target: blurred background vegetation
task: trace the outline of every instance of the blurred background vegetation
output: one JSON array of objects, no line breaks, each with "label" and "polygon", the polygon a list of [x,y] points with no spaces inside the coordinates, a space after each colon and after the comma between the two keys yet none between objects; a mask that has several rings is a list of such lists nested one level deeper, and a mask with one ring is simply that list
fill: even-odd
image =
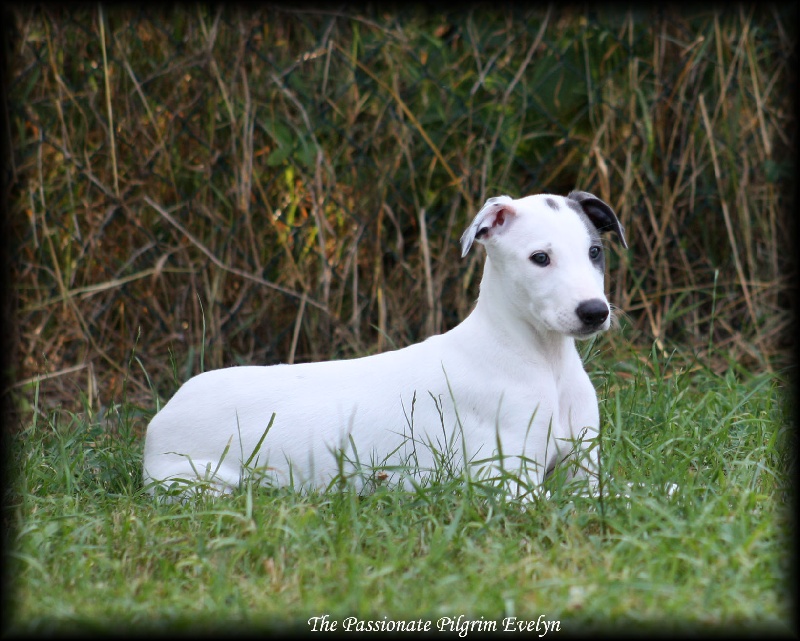
[{"label": "blurred background vegetation", "polygon": [[34,389],[43,404],[101,409],[125,396],[150,409],[202,368],[350,357],[406,345],[455,326],[477,298],[482,252],[460,259],[457,238],[487,197],[585,189],[608,201],[626,226],[630,251],[611,250],[608,283],[624,329],[603,339],[604,350],[630,344],[680,351],[724,369],[734,362],[757,371],[786,365],[791,354],[791,286],[795,279],[792,244],[795,184],[796,4],[704,6],[611,7],[470,5],[445,11],[369,6],[325,10],[246,6],[174,5],[145,5],[15,6],[6,10],[8,165],[13,301],[13,388],[24,405]]}]

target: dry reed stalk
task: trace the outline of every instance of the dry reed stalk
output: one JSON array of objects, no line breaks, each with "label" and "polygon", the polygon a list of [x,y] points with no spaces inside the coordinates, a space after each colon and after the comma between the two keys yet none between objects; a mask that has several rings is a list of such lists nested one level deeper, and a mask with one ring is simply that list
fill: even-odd
[{"label": "dry reed stalk", "polygon": [[295,359],[296,352],[302,321],[306,306],[307,297],[304,295],[302,296],[293,330],[292,341],[286,363],[293,364]]},{"label": "dry reed stalk", "polygon": [[432,274],[430,250],[426,223],[425,218],[425,208],[419,210],[418,218],[420,238],[424,270],[426,298],[428,310],[425,322],[425,335],[429,336],[434,333],[436,321],[436,310],[434,300],[433,275]]},{"label": "dry reed stalk", "polygon": [[4,390],[3,393],[4,394],[11,390],[22,388],[48,380],[75,373],[87,368],[89,363],[82,363],[77,365],[71,366],[57,371],[44,374],[38,374],[34,376],[17,381],[10,386],[8,390]]},{"label": "dry reed stalk", "polygon": [[103,12],[102,4],[98,4],[98,21],[99,25],[105,88],[106,107],[108,120],[108,131],[112,166],[114,193],[118,200],[120,196],[116,150],[114,122],[112,106],[112,98],[110,84],[110,71],[108,63],[106,47],[105,26],[105,18]]}]

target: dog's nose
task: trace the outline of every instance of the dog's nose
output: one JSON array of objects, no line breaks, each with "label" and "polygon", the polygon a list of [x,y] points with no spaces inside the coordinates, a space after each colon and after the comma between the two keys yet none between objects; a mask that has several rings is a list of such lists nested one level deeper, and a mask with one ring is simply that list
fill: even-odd
[{"label": "dog's nose", "polygon": [[605,322],[609,314],[609,309],[607,303],[599,299],[590,299],[580,303],[576,309],[576,313],[579,319],[587,326],[598,326]]}]

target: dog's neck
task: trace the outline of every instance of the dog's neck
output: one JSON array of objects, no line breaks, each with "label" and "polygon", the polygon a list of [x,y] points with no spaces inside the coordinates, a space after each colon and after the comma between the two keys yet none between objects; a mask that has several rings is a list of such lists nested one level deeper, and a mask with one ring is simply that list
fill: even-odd
[{"label": "dog's neck", "polygon": [[466,320],[473,324],[483,324],[496,337],[498,345],[515,354],[517,358],[537,362],[543,360],[553,363],[563,362],[567,355],[576,351],[575,339],[566,335],[537,328],[532,324],[517,317],[509,317],[507,310],[498,309],[487,297],[479,297],[474,310]]},{"label": "dog's neck", "polygon": [[575,339],[561,333],[540,328],[521,316],[517,310],[509,308],[509,301],[499,287],[486,285],[486,279],[498,276],[486,272],[491,268],[487,262],[477,303],[471,314],[462,323],[467,331],[469,327],[482,326],[481,331],[476,331],[475,335],[484,336],[491,335],[497,338],[497,347],[505,350],[514,355],[514,359],[533,362],[545,361],[554,364],[566,362],[567,356],[576,353]]}]

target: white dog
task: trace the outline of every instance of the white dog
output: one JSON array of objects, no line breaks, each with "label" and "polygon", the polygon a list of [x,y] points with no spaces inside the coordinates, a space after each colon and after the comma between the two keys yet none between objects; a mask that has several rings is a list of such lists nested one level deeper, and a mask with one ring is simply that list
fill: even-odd
[{"label": "white dog", "polygon": [[[556,465],[596,437],[600,425],[596,393],[584,369],[574,342],[610,328],[611,312],[604,293],[604,253],[599,233],[611,230],[627,248],[623,229],[609,205],[589,193],[573,191],[566,197],[545,194],[516,199],[504,196],[489,199],[460,239],[464,257],[475,240],[484,245],[487,255],[477,303],[471,314],[452,330],[399,350],[357,359],[288,365],[234,367],[202,373],[185,383],[148,426],[144,455],[144,481],[152,489],[175,482],[209,486],[215,491],[229,491],[252,473],[265,484],[324,489],[337,479],[352,478],[360,488],[369,479],[421,477],[446,459],[454,468],[482,478],[514,478],[512,494],[538,487]],[[584,461],[568,474],[591,478],[597,469],[597,448],[584,447]]]}]

